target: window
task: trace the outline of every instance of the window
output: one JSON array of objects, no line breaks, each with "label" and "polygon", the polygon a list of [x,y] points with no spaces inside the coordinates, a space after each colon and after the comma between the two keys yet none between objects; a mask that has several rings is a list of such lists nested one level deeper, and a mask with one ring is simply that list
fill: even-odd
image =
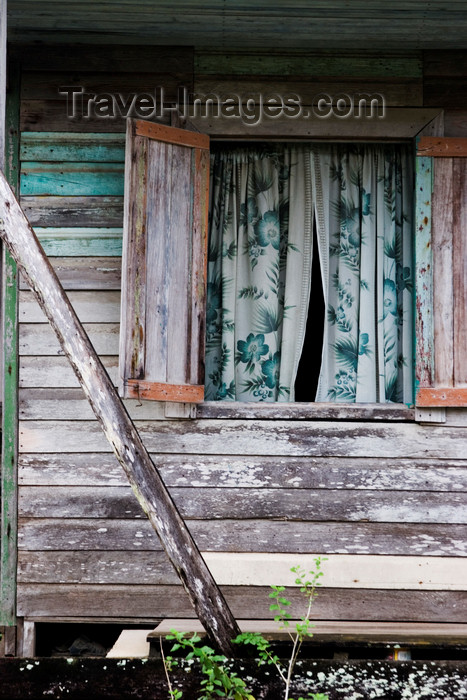
[{"label": "window", "polygon": [[[142,122],[130,122],[127,150],[126,206],[123,268],[126,272],[123,288],[121,357],[121,391],[125,396],[197,403],[203,400],[202,369],[204,358],[204,284],[207,202],[208,140],[201,135]],[[320,209],[317,173],[333,187],[347,180],[328,177],[334,166],[332,147],[327,146],[328,151],[314,153],[306,166],[313,176],[308,183],[298,176],[292,188],[284,182],[288,163],[282,164],[282,179],[277,190],[289,187],[289,197],[296,197],[297,186],[309,188],[312,198],[287,209],[270,207],[265,199],[261,216],[247,196],[236,200],[236,218],[249,220],[256,233],[256,241],[245,238],[242,244],[251,270],[254,255],[264,257],[260,250],[267,247],[278,254],[279,274],[285,245],[276,240],[274,211],[284,218],[300,216],[308,225],[308,251],[315,245],[315,272],[304,276],[304,268],[311,272],[314,257],[296,256],[291,268],[286,257],[286,273],[309,284],[317,269],[321,276],[328,313],[328,337],[324,334],[324,358],[339,340],[337,329],[343,334],[351,332],[338,326],[346,323],[345,308],[339,309],[339,300],[351,301],[334,270],[333,236],[339,232],[323,222],[333,211]],[[230,346],[230,357],[254,379],[259,366],[265,387],[258,385],[259,392],[287,386],[278,377],[276,348],[261,329],[274,328],[275,317],[266,311],[271,307],[259,304],[255,311],[257,326]],[[413,253],[407,248],[399,260],[389,256],[394,264],[390,277],[382,257],[383,294],[374,303],[381,310],[373,327],[383,325],[387,317],[398,318],[400,300],[392,294],[385,298],[385,279],[390,280],[390,291],[399,288],[407,298],[412,296],[408,259]],[[270,302],[266,289],[246,279],[234,286],[243,297]],[[372,359],[366,330],[359,327],[357,351],[354,339],[348,361],[356,356]],[[356,182],[360,193],[358,209],[359,235],[367,236],[361,225],[370,206],[367,188]],[[218,316],[211,288],[206,317],[208,328],[208,381],[216,371],[209,368],[210,327]],[[225,275],[218,276],[211,264],[216,256],[210,250],[209,284],[215,286]],[[403,385],[410,386],[412,350],[408,350]],[[233,257],[237,242],[222,241],[225,260]],[[360,276],[358,287],[363,290],[376,274],[374,262],[370,273]],[[385,201],[393,195],[383,186],[379,195],[378,214],[382,214]],[[296,369],[301,352],[297,352],[297,345],[291,344],[289,353]],[[376,236],[375,245],[389,249],[394,241]],[[417,346],[418,380],[423,369],[419,340]],[[282,316],[285,322],[288,308],[298,304],[286,302],[284,293]],[[289,238],[286,244],[287,255],[299,244]],[[221,394],[230,390],[230,381],[220,381]],[[357,401],[385,400],[381,394],[375,398],[355,397]],[[300,289],[297,297],[299,306],[307,295]],[[426,327],[420,331],[420,307],[419,303],[417,333],[426,333]],[[429,312],[429,300],[424,299],[421,309]],[[307,201],[312,201],[311,216],[307,219]],[[409,332],[403,334],[402,343],[410,343]],[[418,278],[422,272],[420,255],[417,260]],[[332,285],[336,296],[335,304],[329,296]],[[402,211],[396,210],[392,215],[396,222]],[[398,319],[410,313],[408,305]],[[218,184],[214,175],[211,194]],[[294,155],[290,164],[301,149],[294,146]],[[293,330],[289,335],[295,340],[297,334]],[[284,146],[274,151],[287,152]],[[372,174],[375,183],[380,176]],[[417,247],[421,239],[417,231]],[[211,201],[214,220],[216,215]]]}]

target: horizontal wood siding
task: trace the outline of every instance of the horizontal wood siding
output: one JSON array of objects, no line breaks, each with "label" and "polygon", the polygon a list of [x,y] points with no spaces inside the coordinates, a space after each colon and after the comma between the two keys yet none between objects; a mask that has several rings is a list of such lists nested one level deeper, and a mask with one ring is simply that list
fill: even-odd
[{"label": "horizontal wood siding", "polygon": [[[320,553],[330,558],[325,565],[328,585],[321,590],[313,611],[317,620],[352,620],[447,623],[467,622],[466,429],[459,426],[415,425],[411,409],[367,406],[357,415],[348,407],[280,407],[226,406],[221,418],[217,406],[202,405],[197,420],[166,420],[164,403],[129,399],[124,402],[200,549],[216,574],[235,616],[269,619],[268,583],[280,583],[290,567]],[[65,96],[57,94],[59,85],[84,86],[91,92],[152,92],[160,84],[172,100],[179,84],[196,91],[296,91],[308,101],[315,92],[378,91],[400,108],[392,136],[400,134],[413,107],[425,104],[427,116],[446,103],[446,133],[467,134],[467,106],[458,109],[447,76],[460,82],[465,74],[458,56],[414,53],[409,57],[306,52],[231,51],[126,47],[65,48],[37,46],[23,53],[21,202],[106,367],[116,383],[120,309],[124,119],[67,119]],[[18,614],[33,619],[154,619],[193,616],[190,604],[165,556],[158,539],[138,505],[57,342],[24,281],[20,279],[19,502]],[[290,118],[285,125],[271,125],[271,131],[294,134],[299,126]],[[284,578],[288,596],[298,600],[299,592]],[[329,121],[320,119],[320,137],[328,135]],[[357,127],[371,137],[372,124]],[[415,136],[418,121],[409,119]]]}]

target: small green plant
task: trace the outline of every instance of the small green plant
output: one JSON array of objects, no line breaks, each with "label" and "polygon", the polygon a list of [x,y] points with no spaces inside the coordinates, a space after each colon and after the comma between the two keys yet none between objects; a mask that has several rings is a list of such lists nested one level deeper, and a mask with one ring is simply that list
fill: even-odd
[{"label": "small green plant", "polygon": [[[287,662],[282,661],[273,651],[270,642],[259,633],[242,633],[232,642],[242,645],[252,645],[256,650],[259,665],[267,664],[275,666],[280,677],[284,683],[284,700],[293,700],[289,695],[294,670],[303,641],[313,636],[312,629],[314,625],[310,619],[313,601],[317,595],[317,589],[321,584],[319,580],[323,575],[320,567],[326,558],[318,557],[314,559],[315,569],[308,572],[299,565],[290,570],[296,575],[295,582],[306,599],[306,610],[299,620],[291,624],[292,616],[289,610],[292,603],[284,596],[285,586],[271,586],[269,597],[273,601],[270,605],[270,609],[274,613],[274,620],[279,623],[279,628],[287,630],[292,644],[292,651]],[[205,678],[201,681],[202,691],[197,700],[213,700],[220,697],[235,700],[255,700],[246,684],[235,671],[228,668],[228,660],[225,656],[217,654],[212,648],[206,645],[200,646],[201,638],[194,633],[189,639],[182,633],[172,630],[166,639],[175,641],[170,652],[187,651],[183,661],[190,663],[197,662]],[[161,652],[167,680],[170,700],[181,700],[183,691],[173,688],[169,675],[174,666],[180,665],[180,660],[171,656],[164,657],[161,639]],[[329,700],[328,695],[320,693],[308,693],[307,698],[300,697],[296,700]]]},{"label": "small green plant", "polygon": [[[253,645],[257,650],[260,663],[266,663],[275,666],[285,686],[284,695],[284,700],[294,700],[289,697],[291,683],[295,666],[303,641],[307,638],[314,636],[311,630],[314,626],[310,618],[313,601],[317,595],[317,589],[321,584],[319,580],[323,575],[320,567],[326,558],[319,557],[315,558],[315,570],[311,570],[307,573],[301,566],[294,567],[290,570],[296,575],[295,583],[299,586],[307,601],[306,613],[291,627],[291,615],[289,611],[291,603],[283,594],[285,587],[281,586],[271,586],[272,591],[268,596],[274,601],[270,606],[270,610],[275,613],[274,620],[279,623],[281,629],[286,629],[292,642],[292,650],[288,661],[285,665],[272,651],[270,643],[261,635],[256,633],[242,633],[233,641],[238,644]],[[328,700],[327,695],[317,694],[310,694],[307,700]],[[303,697],[297,700],[305,700]]]},{"label": "small green plant", "polygon": [[[188,652],[184,658],[185,662],[197,661],[205,678],[201,681],[202,693],[197,700],[213,700],[220,697],[235,700],[255,700],[249,691],[245,682],[239,677],[237,673],[226,666],[228,660],[224,655],[216,654],[212,648],[206,645],[198,646],[202,639],[194,633],[191,638],[186,638],[183,634],[171,629],[171,634],[165,637],[169,640],[175,640],[170,652],[175,652],[182,649]],[[182,696],[182,692],[172,688],[167,670],[178,664],[178,659],[171,656],[164,661],[169,687],[169,694],[170,700],[179,700]]]}]

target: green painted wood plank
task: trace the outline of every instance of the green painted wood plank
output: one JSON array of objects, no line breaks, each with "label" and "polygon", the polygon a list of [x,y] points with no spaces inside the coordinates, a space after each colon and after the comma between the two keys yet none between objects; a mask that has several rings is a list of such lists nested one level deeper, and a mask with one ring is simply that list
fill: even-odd
[{"label": "green painted wood plank", "polygon": [[419,156],[416,159],[415,214],[416,227],[415,232],[415,253],[416,307],[415,311],[416,353],[416,390],[421,386],[432,386],[434,374],[433,333],[433,282],[432,271],[433,261],[431,241],[431,208],[433,173],[433,159],[429,157]]},{"label": "green painted wood plank", "polygon": [[316,76],[362,78],[422,78],[422,57],[399,57],[379,55],[359,56],[313,55],[301,53],[279,54],[263,51],[264,52],[232,53],[198,53],[195,57],[195,75],[205,74],[242,75]]},{"label": "green painted wood plank", "polygon": [[[18,447],[18,289],[17,280],[18,276],[16,264],[10,254],[4,248],[3,255],[3,278],[2,289],[4,309],[2,329],[3,341],[3,385],[1,491],[0,552],[0,625],[13,627],[16,623],[16,581],[17,559],[17,469]],[[6,103],[6,125],[5,174],[13,190],[17,193],[19,174],[19,126],[20,104],[20,79],[21,73],[19,65],[11,60],[9,72],[9,86]]]},{"label": "green painted wood plank", "polygon": [[21,139],[20,156],[22,161],[83,162],[99,162],[103,163],[114,162],[124,162],[125,150],[125,135],[116,133],[81,133],[59,132],[23,132]]},{"label": "green painted wood plank", "polygon": [[47,255],[54,257],[90,257],[94,256],[101,257],[122,256],[122,242],[123,228],[49,228],[35,227],[34,229]]},{"label": "green painted wood plank", "polygon": [[94,195],[105,195],[122,196],[124,189],[124,165],[119,163],[57,163],[23,162],[21,168],[21,186],[20,191],[21,195],[58,195],[71,196]]}]

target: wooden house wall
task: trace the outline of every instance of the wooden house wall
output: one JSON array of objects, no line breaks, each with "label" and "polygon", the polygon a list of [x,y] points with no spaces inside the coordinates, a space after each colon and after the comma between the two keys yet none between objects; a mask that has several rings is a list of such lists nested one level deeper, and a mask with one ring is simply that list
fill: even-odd
[{"label": "wooden house wall", "polygon": [[[459,413],[453,414],[452,425],[415,425],[412,412],[393,413],[370,408],[356,421],[346,409],[322,413],[316,405],[306,417],[293,406],[289,413],[254,407],[237,414],[233,406],[220,419],[208,405],[200,408],[196,420],[165,419],[163,403],[127,401],[126,406],[237,617],[268,617],[267,585],[274,583],[292,584],[288,569],[295,564],[309,565],[315,553],[327,556],[325,586],[315,604],[317,619],[466,622],[466,431]],[[21,201],[94,344],[115,381],[117,369],[123,179],[123,119],[68,120],[58,86],[84,84],[89,90],[129,92],[166,84],[170,93],[181,83],[201,92],[267,90],[313,95],[316,91],[347,92],[365,87],[386,94],[389,107],[445,106],[445,135],[467,134],[467,92],[460,89],[467,74],[466,55],[429,54],[404,57],[272,54],[159,49],[38,47],[20,52],[22,61],[21,138]],[[21,283],[19,313],[19,504],[18,615],[30,619],[142,619],[193,615],[188,600],[127,483],[49,327],[26,285]]]}]

